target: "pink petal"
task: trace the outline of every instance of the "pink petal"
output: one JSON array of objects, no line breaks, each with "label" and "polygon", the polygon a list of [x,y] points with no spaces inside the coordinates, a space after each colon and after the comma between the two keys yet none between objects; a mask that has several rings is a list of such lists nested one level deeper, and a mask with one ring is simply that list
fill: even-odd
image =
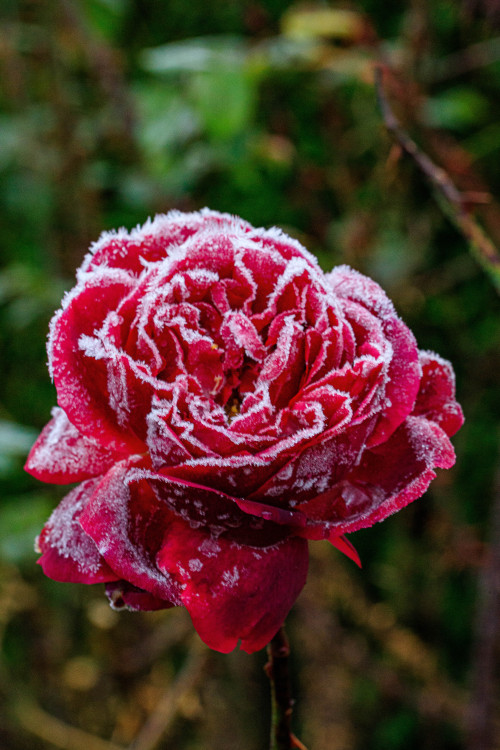
[{"label": "pink petal", "polygon": [[36,441],[31,450],[25,466],[25,470],[41,481],[49,482],[57,484],[66,484],[79,481],[104,474],[121,456],[102,447],[92,439],[84,436],[69,421],[65,413],[61,408],[55,407],[52,411],[53,418],[45,427]]},{"label": "pink petal", "polygon": [[462,425],[464,420],[460,405],[455,400],[455,381],[453,369],[450,363],[432,352],[420,351],[420,358],[422,369],[422,375],[419,391],[413,412],[414,416],[423,416],[435,422],[450,436],[454,435]]},{"label": "pink petal", "polygon": [[100,552],[119,579],[123,579],[140,589],[147,591],[155,597],[173,604],[179,604],[179,588],[173,580],[161,573],[155,562],[155,556],[160,548],[164,532],[169,520],[170,514],[165,504],[158,500],[150,486],[144,481],[138,481],[128,484],[127,480],[134,465],[132,461],[123,461],[115,465],[100,482],[80,519],[81,526],[93,540]]},{"label": "pink petal", "polygon": [[310,519],[310,525],[299,533],[310,538],[321,538],[318,528],[323,528],[323,537],[333,534],[342,534],[370,526],[395,512],[423,494],[435,476],[434,467],[450,468],[455,460],[453,448],[446,434],[438,425],[423,418],[411,416],[403,423],[387,442],[371,450],[365,451],[360,462],[328,493],[295,506]]},{"label": "pink petal", "polygon": [[178,518],[168,529],[157,559],[159,567],[182,587],[181,599],[191,615],[194,626],[201,638],[210,648],[226,653],[234,649],[240,639],[242,649],[250,654],[264,647],[277,632],[305,583],[308,564],[307,541],[294,537],[269,547],[252,547],[238,544],[221,536],[211,535],[204,529],[193,529]]},{"label": "pink petal", "polygon": [[132,433],[124,429],[118,422],[117,414],[111,406],[106,361],[97,351],[95,357],[88,356],[79,346],[83,336],[93,337],[95,330],[101,327],[110,310],[116,309],[121,299],[131,291],[132,286],[122,278],[123,274],[117,279],[104,279],[99,276],[88,280],[84,287],[76,287],[73,295],[69,297],[63,310],[53,321],[49,349],[49,357],[58,394],[58,401],[73,425],[82,432],[91,436],[112,451],[140,452],[144,444]]},{"label": "pink petal", "polygon": [[378,284],[372,280],[346,266],[339,266],[326,276],[337,295],[353,301],[367,309],[380,321],[385,336],[393,351],[387,372],[385,384],[386,404],[377,426],[368,443],[372,447],[386,440],[404,420],[412,410],[419,387],[420,371],[417,346],[413,334],[398,317],[391,302]]},{"label": "pink petal", "polygon": [[43,529],[37,541],[38,548],[42,554],[38,561],[47,576],[57,581],[85,583],[89,584],[116,580],[117,576],[108,566],[93,541],[82,529],[79,520],[99,483],[99,479],[91,479],[84,482],[69,493],[60,503],[54,511]]}]

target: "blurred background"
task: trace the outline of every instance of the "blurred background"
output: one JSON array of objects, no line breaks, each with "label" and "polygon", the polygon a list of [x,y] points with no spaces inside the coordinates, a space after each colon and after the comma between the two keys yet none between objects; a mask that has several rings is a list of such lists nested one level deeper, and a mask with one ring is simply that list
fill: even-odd
[{"label": "blurred background", "polygon": [[313,543],[310,579],[288,619],[295,697],[294,731],[311,750],[487,750],[499,748],[500,483],[497,479],[500,351],[498,261],[486,242],[471,248],[457,224],[457,208],[438,195],[415,161],[404,154],[387,133],[374,91],[373,63],[383,62],[386,99],[405,130],[460,189],[466,214],[499,246],[500,242],[500,12],[498,0],[363,0],[350,4],[293,5],[283,0],[2,0],[0,11],[0,359],[0,638],[0,747],[10,750],[154,750],[259,750],[266,747],[269,723],[268,688],[263,670],[265,654],[212,654],[199,643],[184,610],[141,614],[111,612],[100,588],[53,583],[36,567],[32,541],[66,489],[42,485],[22,472],[23,460],[56,399],[46,368],[45,340],[50,319],[91,241],[105,229],[134,226],[159,211],[210,208],[236,213],[258,226],[279,225],[316,254],[325,270],[344,262],[380,281],[423,348],[435,350],[453,362],[467,423],[454,440],[458,458],[455,469],[440,473],[425,497],[380,525],[350,536],[364,562],[362,571],[325,543]]}]

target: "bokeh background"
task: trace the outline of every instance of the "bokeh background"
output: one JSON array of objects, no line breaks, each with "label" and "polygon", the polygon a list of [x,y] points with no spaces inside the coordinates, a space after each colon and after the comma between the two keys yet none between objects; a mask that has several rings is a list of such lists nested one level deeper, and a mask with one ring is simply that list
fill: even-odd
[{"label": "bokeh background", "polygon": [[383,62],[387,98],[405,129],[461,190],[466,207],[498,246],[500,237],[500,45],[500,4],[495,0],[377,0],[298,6],[279,0],[2,0],[0,11],[0,359],[0,637],[0,746],[6,750],[154,750],[259,750],[266,747],[269,721],[268,688],[263,670],[265,654],[212,654],[199,643],[183,610],[149,614],[113,613],[100,588],[49,582],[36,565],[32,541],[65,489],[42,485],[22,472],[23,459],[56,400],[46,369],[45,340],[49,321],[91,241],[104,229],[134,226],[157,212],[206,206],[238,214],[258,226],[279,225],[317,254],[324,269],[346,262],[382,283],[423,348],[434,349],[454,363],[466,425],[454,440],[458,458],[455,469],[440,473],[425,496],[386,522],[351,536],[364,562],[362,571],[325,543],[313,543],[310,579],[288,619],[295,697],[294,731],[311,750],[492,750],[499,747],[500,491],[497,478],[500,352],[500,318],[493,260],[485,270],[415,162],[400,151],[385,129],[373,87],[373,63]]}]

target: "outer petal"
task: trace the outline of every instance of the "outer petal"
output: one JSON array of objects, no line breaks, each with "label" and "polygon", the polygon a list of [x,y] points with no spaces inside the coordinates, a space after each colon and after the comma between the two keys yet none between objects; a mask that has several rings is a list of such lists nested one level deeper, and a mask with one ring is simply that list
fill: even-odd
[{"label": "outer petal", "polygon": [[302,514],[287,510],[283,510],[259,503],[250,503],[243,499],[231,496],[214,489],[183,480],[179,480],[162,473],[139,470],[130,474],[132,480],[146,479],[155,492],[159,500],[174,513],[195,528],[202,527],[209,531],[225,529],[225,533],[238,543],[252,546],[265,547],[272,545],[289,535],[291,527],[306,525],[306,519]]},{"label": "outer petal", "polygon": [[165,528],[169,521],[170,513],[166,505],[157,499],[151,487],[144,481],[127,484],[130,468],[138,463],[131,460],[118,463],[100,482],[80,519],[81,526],[93,540],[102,555],[119,579],[123,579],[132,585],[172,604],[180,604],[180,591],[177,583],[160,571],[155,562],[155,557],[161,545]]},{"label": "outer petal", "polygon": [[143,271],[145,263],[159,261],[167,257],[170,251],[184,243],[187,239],[201,230],[209,228],[218,229],[222,232],[232,230],[249,231],[253,228],[241,218],[203,208],[200,212],[185,213],[174,210],[166,214],[157,215],[153,221],[148,221],[143,225],[129,232],[122,230],[115,232],[104,232],[99,239],[92,247],[84,262],[83,270],[87,272],[95,270],[100,266],[122,268],[138,276]]},{"label": "outer petal", "polygon": [[92,539],[84,532],[79,522],[79,518],[90,500],[98,484],[99,479],[85,481],[66,496],[52,514],[37,540],[37,544],[42,555],[38,561],[47,576],[57,581],[85,583],[89,584],[116,580],[118,578],[105,562]]},{"label": "outer petal", "polygon": [[254,547],[238,544],[221,536],[210,535],[206,530],[193,528],[177,518],[168,528],[163,545],[157,557],[158,565],[166,574],[173,577],[182,587],[181,599],[191,616],[195,628],[204,642],[213,649],[226,653],[232,650],[241,638],[241,649],[251,653],[264,647],[276,633],[305,583],[308,564],[307,541],[294,537],[269,547]]},{"label": "outer petal", "polygon": [[[132,433],[118,423],[117,415],[111,406],[106,361],[97,350],[95,358],[91,358],[80,349],[82,336],[92,337],[95,330],[100,328],[110,310],[115,310],[120,302],[134,287],[124,272],[116,272],[116,277],[98,274],[86,281],[85,286],[77,286],[72,294],[66,299],[64,308],[54,319],[51,325],[51,336],[49,342],[49,357],[60,405],[66,412],[70,421],[83,433],[90,435],[111,450],[139,452],[143,447],[142,442]],[[118,394],[114,392],[110,395],[116,399]],[[124,385],[118,381],[113,387]]]},{"label": "outer petal", "polygon": [[411,331],[399,318],[392,303],[378,284],[369,278],[346,266],[338,266],[327,277],[336,294],[354,301],[366,308],[381,321],[384,333],[393,350],[386,377],[386,403],[376,428],[368,443],[372,447],[386,440],[411,412],[419,388],[420,369],[416,341]]},{"label": "outer petal", "polygon": [[111,607],[116,610],[127,609],[131,611],[153,611],[170,608],[174,605],[170,602],[156,597],[148,592],[138,588],[123,580],[106,584],[106,594],[110,602]]},{"label": "outer petal", "polygon": [[104,474],[121,456],[101,446],[93,440],[82,435],[69,421],[64,411],[57,406],[52,411],[52,419],[45,427],[36,441],[31,450],[25,466],[25,470],[40,480],[57,484],[66,484],[79,481]]},{"label": "outer petal", "polygon": [[455,434],[462,425],[464,420],[461,408],[455,399],[455,381],[454,374],[451,364],[440,356],[428,351],[420,351],[420,358],[422,369],[422,377],[419,391],[413,412],[415,416],[423,416],[435,422],[445,431],[448,436]]},{"label": "outer petal", "polygon": [[365,451],[360,463],[340,482],[329,492],[297,505],[295,509],[303,512],[309,518],[309,525],[299,533],[313,539],[320,538],[318,529],[323,528],[323,538],[355,531],[380,521],[422,495],[435,475],[434,467],[450,468],[455,460],[453,448],[447,436],[438,425],[423,418],[411,416],[407,419],[387,442],[374,449]]}]

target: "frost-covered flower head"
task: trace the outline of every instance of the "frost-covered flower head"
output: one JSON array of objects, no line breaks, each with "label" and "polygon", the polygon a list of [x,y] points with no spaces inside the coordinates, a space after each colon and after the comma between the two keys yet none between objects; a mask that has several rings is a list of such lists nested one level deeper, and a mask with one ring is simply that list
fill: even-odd
[{"label": "frost-covered flower head", "polygon": [[434,475],[434,467],[450,467],[455,461],[449,437],[462,425],[462,413],[454,398],[453,368],[436,354],[419,351],[413,335],[396,314],[392,304],[376,283],[343,265],[325,275],[305,248],[279,231],[256,229],[239,218],[204,210],[196,214],[168,213],[131,232],[105,233],[92,248],[78,272],[77,283],[52,321],[48,352],[59,405],[31,451],[26,469],[41,480],[58,483],[82,482],[56,508],[38,539],[44,573],[57,580],[90,583],[104,582],[113,606],[147,610],[185,605],[201,638],[215,650],[230,651],[241,638],[241,647],[250,652],[263,647],[275,634],[306,581],[309,540],[326,539],[356,560],[356,554],[344,534],[373,524],[423,494]]}]

